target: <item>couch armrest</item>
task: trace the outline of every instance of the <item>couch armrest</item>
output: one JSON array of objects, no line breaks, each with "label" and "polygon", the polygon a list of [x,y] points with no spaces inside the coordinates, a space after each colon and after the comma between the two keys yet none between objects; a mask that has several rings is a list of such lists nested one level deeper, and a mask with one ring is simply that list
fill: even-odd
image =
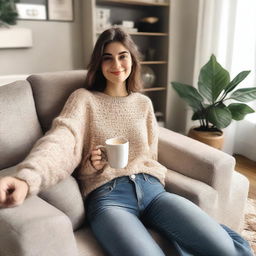
[{"label": "couch armrest", "polygon": [[36,196],[34,196],[27,199],[21,206],[13,208],[0,209],[0,255],[3,256],[17,255],[22,256],[33,256],[37,255],[46,256],[57,256],[61,255],[64,256],[77,255],[77,250],[71,223],[68,217],[60,211],[43,200]]},{"label": "couch armrest", "polygon": [[201,181],[207,184],[222,193],[229,190],[233,171],[235,166],[235,159],[231,156],[221,151],[195,140],[188,137],[164,128],[160,127],[159,139],[158,156],[159,162],[164,165],[169,169],[173,170],[193,179]]},{"label": "couch armrest", "polygon": [[214,218],[216,218],[216,214],[218,203],[218,194],[216,190],[210,186],[200,181],[196,180],[174,171],[168,170],[166,174],[165,187],[168,192],[174,193],[186,198],[193,202],[210,215]]}]

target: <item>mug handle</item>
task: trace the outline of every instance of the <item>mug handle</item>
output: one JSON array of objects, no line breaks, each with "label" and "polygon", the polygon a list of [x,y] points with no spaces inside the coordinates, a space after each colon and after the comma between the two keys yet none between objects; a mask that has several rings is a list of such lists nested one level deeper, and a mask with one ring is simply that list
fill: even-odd
[{"label": "mug handle", "polygon": [[106,149],[107,148],[103,145],[100,145],[96,146],[96,149],[100,149],[102,153],[102,159],[106,161],[107,163],[108,159]]}]

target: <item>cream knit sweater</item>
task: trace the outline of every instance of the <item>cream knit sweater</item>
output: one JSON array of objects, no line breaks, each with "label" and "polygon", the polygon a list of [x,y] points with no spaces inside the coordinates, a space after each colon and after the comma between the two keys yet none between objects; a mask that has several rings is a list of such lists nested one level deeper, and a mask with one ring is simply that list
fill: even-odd
[{"label": "cream knit sweater", "polygon": [[[78,177],[81,187],[84,197],[93,190],[107,182],[117,177],[140,173],[145,173],[150,174],[156,177],[164,184],[166,168],[157,162],[158,133],[158,129],[153,110],[152,104],[149,98],[139,93],[132,93],[126,97],[112,97],[100,92],[91,92],[85,89],[79,89],[71,94],[59,116],[54,119],[51,129],[40,139],[36,143],[30,153],[24,161],[18,165],[18,170],[16,177],[26,181],[29,185],[29,194],[35,194],[53,185],[62,180],[72,173],[77,166],[78,168]],[[113,169],[107,164],[102,170],[98,171],[91,165],[89,154],[94,146],[104,144],[104,140],[118,136],[125,136],[129,141],[129,162],[126,168],[120,169]]]}]

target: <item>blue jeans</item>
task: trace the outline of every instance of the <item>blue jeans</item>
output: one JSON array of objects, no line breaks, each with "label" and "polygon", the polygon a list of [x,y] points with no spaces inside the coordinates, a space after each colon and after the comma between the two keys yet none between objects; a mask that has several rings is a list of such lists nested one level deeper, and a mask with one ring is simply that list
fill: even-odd
[{"label": "blue jeans", "polygon": [[110,256],[163,256],[165,255],[161,249],[151,236],[145,226],[153,228],[168,239],[176,248],[179,254],[183,256],[197,256],[201,255],[210,256],[252,256],[253,254],[247,241],[239,235],[224,225],[220,225],[197,206],[190,201],[178,195],[166,192],[162,184],[155,177],[145,174],[134,175],[117,178],[107,183],[93,191],[88,197],[87,202],[87,214],[88,220],[93,232],[97,239]]}]

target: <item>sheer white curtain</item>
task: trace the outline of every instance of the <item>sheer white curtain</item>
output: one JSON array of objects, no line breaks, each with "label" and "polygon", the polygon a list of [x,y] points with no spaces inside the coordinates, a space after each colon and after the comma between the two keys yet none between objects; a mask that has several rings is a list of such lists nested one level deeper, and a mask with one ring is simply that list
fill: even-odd
[{"label": "sheer white curtain", "polygon": [[[198,76],[200,68],[208,61],[212,53],[216,56],[219,63],[230,72],[232,80],[240,71],[247,70],[252,70],[248,77],[242,82],[240,87],[256,86],[256,76],[255,72],[256,68],[256,0],[199,0],[198,26],[196,48],[193,85],[197,87]],[[252,159],[256,160],[256,114],[250,114],[244,121],[234,122],[225,130],[225,144],[223,150],[230,154],[239,153],[244,155]],[[255,102],[250,105],[256,108]],[[189,128],[191,126],[191,122],[187,122]],[[191,115],[187,118],[190,119]]]},{"label": "sheer white curtain", "polygon": [[[242,70],[251,70],[251,72],[247,78],[241,83],[241,87],[250,87],[256,86],[256,0],[238,0],[237,10],[236,17],[237,15],[236,24],[234,42],[232,63],[231,68],[231,73],[235,74]],[[245,120],[236,123],[236,131],[235,135],[234,142],[233,152],[241,154],[255,161],[256,161],[256,114],[255,113],[246,116]],[[253,109],[256,109],[256,101],[249,103]]]}]

